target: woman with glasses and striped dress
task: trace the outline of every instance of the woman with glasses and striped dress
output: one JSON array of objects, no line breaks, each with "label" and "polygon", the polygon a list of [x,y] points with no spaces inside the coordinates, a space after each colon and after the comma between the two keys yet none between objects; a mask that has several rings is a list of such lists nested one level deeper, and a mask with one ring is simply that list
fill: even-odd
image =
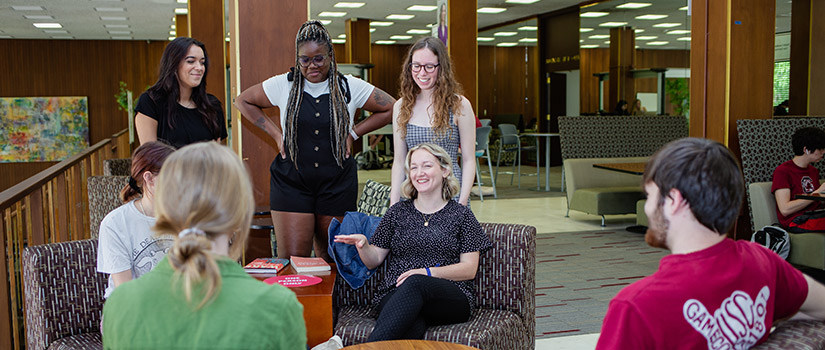
[{"label": "woman with glasses and striped dress", "polygon": [[[352,143],[365,134],[388,124],[394,99],[385,92],[358,78],[339,73],[330,35],[319,21],[308,21],[302,25],[297,34],[295,66],[287,73],[272,77],[245,90],[236,100],[235,104],[245,118],[264,130],[275,140],[279,153],[270,167],[270,205],[278,246],[278,256],[284,258],[292,256],[309,256],[314,246],[316,256],[332,261],[327,252],[327,229],[333,217],[342,220],[346,211],[355,211],[357,196],[357,166],[351,154]],[[274,121],[267,117],[261,109],[279,106],[280,116]],[[357,125],[353,118],[358,108],[374,113]]]},{"label": "woman with glasses and striped dress", "polygon": [[[411,46],[406,56],[400,79],[400,98],[393,107],[393,116],[394,158],[392,170],[391,205],[399,201],[401,197],[401,184],[405,181],[404,162],[408,149],[422,143],[434,143],[445,149],[452,159],[454,172],[460,183],[460,190],[456,199],[462,205],[468,205],[475,174],[475,117],[471,104],[461,93],[461,87],[454,77],[451,60],[442,41],[434,37],[423,37]],[[461,150],[461,164],[458,163],[459,146]]]}]

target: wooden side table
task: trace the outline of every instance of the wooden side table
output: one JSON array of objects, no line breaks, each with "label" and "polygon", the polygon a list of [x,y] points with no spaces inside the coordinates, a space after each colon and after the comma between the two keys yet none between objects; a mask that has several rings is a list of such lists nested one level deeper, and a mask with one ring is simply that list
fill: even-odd
[{"label": "wooden side table", "polygon": [[354,350],[372,350],[395,349],[437,350],[471,350],[476,348],[460,344],[426,340],[393,340],[391,341],[384,341],[358,344],[346,347],[343,349]]}]

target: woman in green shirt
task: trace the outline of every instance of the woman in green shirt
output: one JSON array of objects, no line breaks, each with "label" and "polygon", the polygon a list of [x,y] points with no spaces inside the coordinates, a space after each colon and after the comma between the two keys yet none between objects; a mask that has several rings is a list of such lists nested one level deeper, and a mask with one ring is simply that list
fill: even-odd
[{"label": "woman in green shirt", "polygon": [[306,349],[306,331],[302,315],[303,309],[293,292],[279,285],[268,285],[250,277],[236,261],[245,245],[254,208],[251,183],[242,161],[229,148],[209,142],[189,145],[175,152],[167,158],[160,173],[155,192],[156,223],[153,229],[157,234],[171,234],[176,236],[174,245],[155,269],[135,280],[123,284],[113,292],[104,307],[104,347],[108,349],[147,348],[278,349]]}]

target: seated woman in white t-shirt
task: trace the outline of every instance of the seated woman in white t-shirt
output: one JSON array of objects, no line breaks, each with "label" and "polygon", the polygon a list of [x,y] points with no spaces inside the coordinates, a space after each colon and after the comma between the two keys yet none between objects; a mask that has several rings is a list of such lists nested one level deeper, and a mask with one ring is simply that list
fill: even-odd
[{"label": "seated woman in white t-shirt", "polygon": [[108,298],[112,291],[122,283],[135,279],[154,268],[164,256],[173,243],[173,238],[155,237],[150,229],[156,222],[153,207],[153,198],[156,178],[164,161],[176,149],[164,143],[155,141],[142,144],[133,152],[129,183],[120,191],[120,199],[124,204],[109,213],[101,222],[99,237],[97,271],[110,274],[104,298]]}]

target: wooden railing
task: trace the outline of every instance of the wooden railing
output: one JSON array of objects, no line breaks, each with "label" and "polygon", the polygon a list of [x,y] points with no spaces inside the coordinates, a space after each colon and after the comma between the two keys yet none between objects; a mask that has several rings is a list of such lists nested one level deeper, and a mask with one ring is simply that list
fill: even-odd
[{"label": "wooden railing", "polygon": [[23,251],[26,246],[90,238],[87,176],[103,175],[103,160],[115,158],[129,158],[131,152],[126,129],[88,148],[81,153],[63,161],[43,171],[0,193],[0,238],[4,249],[0,249],[0,270],[5,278],[0,279],[0,349],[24,349],[26,342],[21,260]]}]

